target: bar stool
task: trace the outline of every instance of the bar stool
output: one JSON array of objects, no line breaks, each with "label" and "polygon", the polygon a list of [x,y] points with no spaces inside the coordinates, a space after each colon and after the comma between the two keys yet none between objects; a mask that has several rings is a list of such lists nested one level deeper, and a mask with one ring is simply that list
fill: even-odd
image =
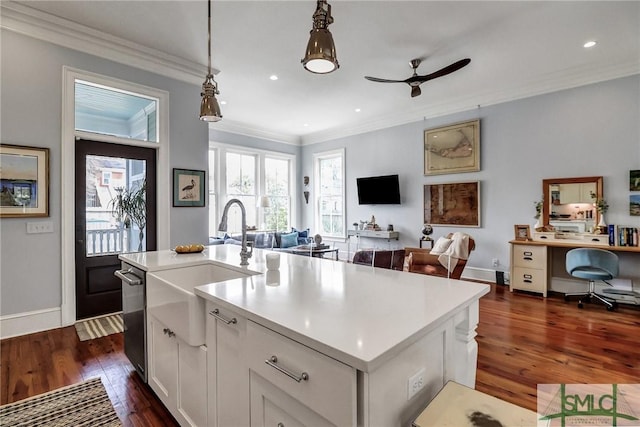
[{"label": "bar stool", "polygon": [[565,294],[565,300],[568,301],[568,297],[574,295],[581,295],[577,306],[583,309],[583,297],[587,302],[594,298],[602,302],[608,311],[612,311],[617,305],[615,301],[610,301],[595,292],[595,281],[602,281],[611,287],[612,285],[606,281],[617,277],[619,270],[619,262],[618,257],[615,253],[605,250],[594,248],[578,248],[567,251],[566,258],[566,270],[571,276],[588,280],[589,286],[588,292],[578,293],[571,293]]}]

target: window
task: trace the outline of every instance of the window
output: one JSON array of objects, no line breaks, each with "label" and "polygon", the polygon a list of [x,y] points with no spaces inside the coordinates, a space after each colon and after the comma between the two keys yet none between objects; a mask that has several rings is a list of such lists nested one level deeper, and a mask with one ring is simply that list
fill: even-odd
[{"label": "window", "polygon": [[267,157],[265,160],[265,195],[269,197],[270,205],[268,208],[264,208],[263,216],[265,225],[265,229],[282,231],[289,230],[291,208],[290,204],[291,200],[290,193],[290,161],[283,159],[271,158]]},{"label": "window", "polygon": [[157,106],[158,100],[129,92],[80,80],[75,80],[75,130],[153,142],[157,142]]},{"label": "window", "polygon": [[[219,235],[217,228],[222,210],[227,201],[235,198],[240,200],[245,207],[248,227],[264,230],[288,231],[294,222],[294,204],[292,196],[294,192],[294,156],[280,153],[247,149],[212,143],[209,153],[209,236]],[[233,205],[229,208],[227,233],[239,233],[241,229],[241,214],[238,205]],[[261,196],[268,196],[270,207],[260,207],[259,202]]]},{"label": "window", "polygon": [[[227,200],[236,199],[240,200],[244,206],[246,211],[246,222],[247,226],[255,226],[256,224],[256,159],[254,155],[241,154],[228,152],[226,155],[226,190]],[[233,205],[230,209],[228,219],[228,232],[237,232],[241,231],[241,213],[238,205]]]},{"label": "window", "polygon": [[314,167],[317,186],[317,202],[315,206],[315,226],[319,233],[324,237],[336,237],[341,238],[345,237],[346,224],[344,208],[345,204],[344,161],[344,150],[336,150],[315,155]]}]

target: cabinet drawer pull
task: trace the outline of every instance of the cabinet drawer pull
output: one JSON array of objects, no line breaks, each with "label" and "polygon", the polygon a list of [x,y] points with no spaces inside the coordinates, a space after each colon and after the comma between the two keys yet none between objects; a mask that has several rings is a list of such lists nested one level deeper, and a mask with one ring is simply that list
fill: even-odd
[{"label": "cabinet drawer pull", "polygon": [[265,360],[265,363],[299,383],[303,380],[306,381],[309,379],[309,375],[305,372],[302,372],[299,376],[276,364],[278,360],[277,356],[273,355],[270,359]]},{"label": "cabinet drawer pull", "polygon": [[175,333],[168,328],[164,328],[163,331],[164,334],[169,336],[170,337],[176,336],[175,335]]},{"label": "cabinet drawer pull", "polygon": [[527,261],[533,261],[533,259],[534,258],[530,257],[525,256],[523,259]]},{"label": "cabinet drawer pull", "polygon": [[528,283],[532,283],[532,275],[528,274],[524,274],[523,277],[523,282]]},{"label": "cabinet drawer pull", "polygon": [[598,242],[601,241],[597,238],[592,238],[592,241],[594,242]]},{"label": "cabinet drawer pull", "polygon": [[546,239],[549,237],[542,235],[544,236],[540,236],[540,239]]},{"label": "cabinet drawer pull", "polygon": [[534,254],[530,251],[525,251],[523,252],[524,256],[532,257],[533,255]]},{"label": "cabinet drawer pull", "polygon": [[226,324],[236,324],[238,320],[234,317],[230,319],[228,319],[219,314],[219,309],[214,309],[214,310],[209,313],[209,314],[225,323]]}]

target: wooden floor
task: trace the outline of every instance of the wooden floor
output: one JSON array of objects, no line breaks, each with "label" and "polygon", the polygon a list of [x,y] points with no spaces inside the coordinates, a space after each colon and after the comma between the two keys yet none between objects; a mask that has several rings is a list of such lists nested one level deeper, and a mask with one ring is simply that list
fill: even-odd
[{"label": "wooden floor", "polygon": [[559,296],[543,298],[538,294],[510,293],[508,287],[492,285],[492,292],[480,300],[480,320],[477,339],[479,350],[476,389],[529,409],[536,410],[536,396],[537,384],[611,384],[640,383],[640,310],[635,306],[621,304],[616,312],[608,312],[600,303],[586,304],[583,309],[578,309],[576,301],[566,302]]},{"label": "wooden floor", "polygon": [[[567,303],[559,297],[546,298],[527,294],[511,294],[506,287],[493,285],[491,293],[481,299],[478,333],[479,354],[476,389],[532,410],[536,410],[536,385],[544,383],[640,383],[640,309],[621,305],[617,312],[610,313],[597,303],[578,310],[575,302]],[[0,404],[8,403],[97,376],[101,377],[117,413],[125,426],[176,426],[177,424],[146,385],[140,381],[123,353],[123,336],[119,334],[80,343],[73,326],[1,341]]]}]

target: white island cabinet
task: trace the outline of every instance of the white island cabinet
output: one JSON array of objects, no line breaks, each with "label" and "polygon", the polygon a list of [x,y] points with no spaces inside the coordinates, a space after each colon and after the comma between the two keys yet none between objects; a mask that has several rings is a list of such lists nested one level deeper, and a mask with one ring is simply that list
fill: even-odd
[{"label": "white island cabinet", "polygon": [[[370,267],[282,253],[279,271],[266,271],[264,251],[255,249],[244,277],[194,287],[193,293],[206,302],[205,362],[199,379],[191,379],[200,387],[202,378],[206,379],[205,403],[206,425],[214,427],[284,425],[388,427],[409,425],[449,379],[474,388],[477,358],[476,328],[478,321],[478,299],[489,291],[488,285]],[[122,259],[149,272],[205,264],[239,268],[239,247],[232,245],[209,246],[203,254],[178,256],[168,251],[121,255]],[[155,362],[173,357],[174,347],[161,341],[165,337],[160,324],[149,341],[163,344],[149,347],[149,358]],[[199,358],[192,366],[202,366]]]}]

